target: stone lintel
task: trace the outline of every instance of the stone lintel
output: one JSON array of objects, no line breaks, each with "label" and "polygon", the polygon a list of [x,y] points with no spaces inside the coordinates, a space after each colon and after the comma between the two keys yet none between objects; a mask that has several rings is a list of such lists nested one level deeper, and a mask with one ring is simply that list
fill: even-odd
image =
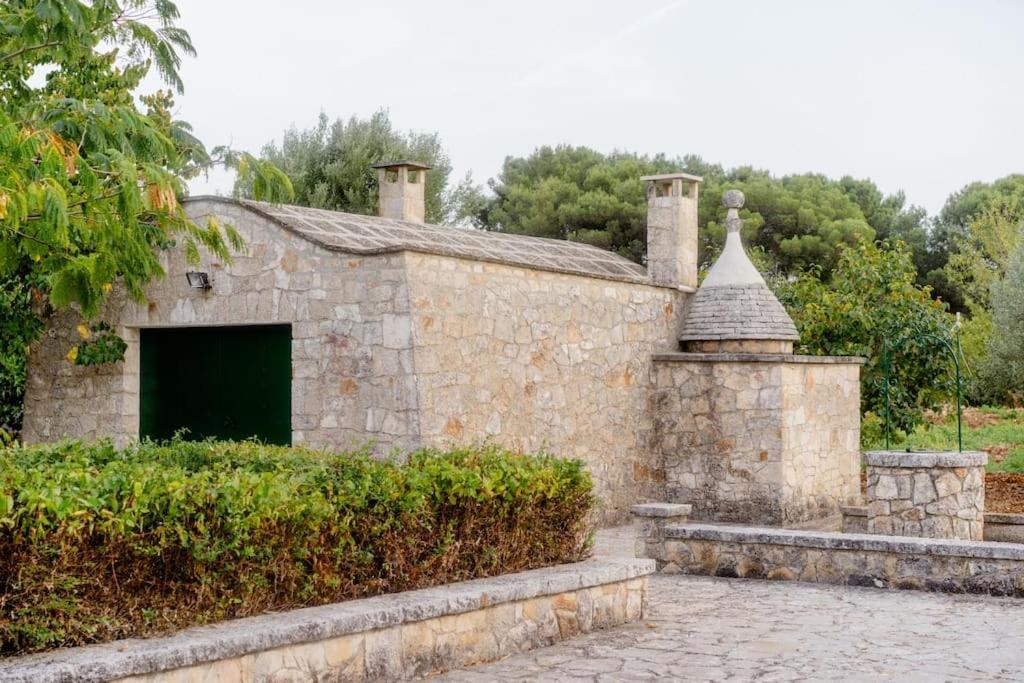
[{"label": "stone lintel", "polygon": [[947,468],[978,467],[987,465],[988,457],[986,453],[977,451],[921,452],[879,451],[864,452],[864,461],[868,466],[894,468],[928,468],[932,467]]},{"label": "stone lintel", "polygon": [[849,550],[872,551],[902,554],[912,554],[989,559],[1024,560],[1024,544],[983,541],[968,541],[953,539],[867,534],[848,534],[836,532],[814,532],[762,527],[693,524],[689,523],[665,527],[665,538],[677,540],[696,540],[812,548],[827,550]]},{"label": "stone lintel", "polygon": [[691,514],[692,506],[688,504],[658,503],[645,503],[632,506],[631,511],[634,516],[641,517],[657,517],[655,518],[687,516]]},{"label": "stone lintel", "polygon": [[823,356],[799,355],[776,353],[701,353],[676,352],[652,353],[653,362],[738,362],[793,363],[833,365],[863,365],[867,360],[863,357],[851,356]]}]

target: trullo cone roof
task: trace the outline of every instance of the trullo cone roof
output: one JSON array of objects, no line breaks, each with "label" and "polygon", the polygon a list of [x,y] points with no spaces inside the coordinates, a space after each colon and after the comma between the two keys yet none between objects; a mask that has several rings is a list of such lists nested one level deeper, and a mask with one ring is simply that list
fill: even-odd
[{"label": "trullo cone roof", "polygon": [[743,193],[737,190],[730,190],[723,194],[723,203],[727,208],[727,234],[725,247],[690,303],[682,327],[680,341],[744,340],[772,340],[797,341],[799,336],[793,321],[769,288],[761,275],[750,260],[742,245],[740,234],[742,223],[737,211],[744,203]]}]

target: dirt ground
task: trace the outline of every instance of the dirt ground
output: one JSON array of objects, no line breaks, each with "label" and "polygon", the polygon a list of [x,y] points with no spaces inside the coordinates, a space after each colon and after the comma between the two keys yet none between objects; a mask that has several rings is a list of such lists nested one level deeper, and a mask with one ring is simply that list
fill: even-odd
[{"label": "dirt ground", "polygon": [[989,512],[1012,513],[1024,513],[1024,473],[986,473],[985,511]]},{"label": "dirt ground", "polygon": [[[986,473],[985,512],[1012,513],[1024,513],[1024,473]],[[861,483],[862,493],[866,493],[866,472],[862,471],[861,476]]]}]

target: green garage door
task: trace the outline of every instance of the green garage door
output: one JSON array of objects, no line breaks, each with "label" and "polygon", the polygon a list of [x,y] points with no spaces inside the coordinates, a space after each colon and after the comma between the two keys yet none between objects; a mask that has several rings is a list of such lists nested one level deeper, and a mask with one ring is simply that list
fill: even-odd
[{"label": "green garage door", "polygon": [[167,440],[179,429],[188,428],[187,438],[244,439],[254,437],[268,443],[287,445],[291,444],[291,325],[269,325],[265,326],[142,329],[141,337],[140,437]]}]

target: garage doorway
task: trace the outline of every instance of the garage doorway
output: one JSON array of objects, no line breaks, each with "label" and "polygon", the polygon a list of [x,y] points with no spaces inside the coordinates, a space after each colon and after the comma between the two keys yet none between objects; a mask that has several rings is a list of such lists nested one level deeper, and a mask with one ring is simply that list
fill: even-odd
[{"label": "garage doorway", "polygon": [[266,443],[285,445],[291,444],[291,325],[262,325],[150,329],[141,329],[140,392],[140,438],[169,439],[179,430],[188,429],[185,439],[200,440],[209,437],[238,440],[254,437]]}]

